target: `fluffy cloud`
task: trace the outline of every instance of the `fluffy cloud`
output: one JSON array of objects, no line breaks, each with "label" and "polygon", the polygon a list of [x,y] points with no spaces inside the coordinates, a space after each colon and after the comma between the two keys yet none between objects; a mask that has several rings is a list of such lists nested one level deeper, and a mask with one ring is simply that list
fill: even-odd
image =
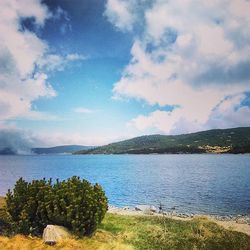
[{"label": "fluffy cloud", "polygon": [[48,50],[48,46],[46,42],[37,37],[35,33],[20,28],[20,20],[26,18],[33,17],[37,27],[42,27],[47,19],[50,15],[46,6],[35,0],[19,1],[11,0],[9,1],[1,1],[0,6],[0,13],[1,17],[0,28],[1,37],[0,44],[0,116],[2,120],[18,117],[28,117],[34,119],[46,118],[46,114],[40,113],[32,109],[32,101],[42,97],[52,97],[56,95],[55,91],[47,81],[47,75],[39,71],[35,72],[35,67],[39,60],[45,55]]},{"label": "fluffy cloud", "polygon": [[40,97],[50,97],[55,96],[55,92],[51,86],[46,82],[47,75],[41,73],[37,73],[31,78],[27,78],[24,80],[22,80],[15,75],[1,75],[0,78],[1,89],[0,94],[0,116],[2,120],[10,119],[16,117],[25,117],[31,119],[44,119],[51,118],[52,116],[36,111],[32,110],[32,101]]},{"label": "fluffy cloud", "polygon": [[135,21],[136,16],[134,12],[136,1],[132,0],[108,0],[106,4],[106,7],[105,14],[108,18],[110,22],[114,24],[118,29],[125,31],[131,31],[133,27],[133,25]]},{"label": "fluffy cloud", "polygon": [[141,131],[146,131],[154,128],[158,130],[167,134],[177,134],[189,132],[193,132],[206,129],[217,128],[223,128],[245,126],[250,123],[250,108],[247,106],[241,106],[241,102],[245,99],[245,95],[239,94],[240,95],[231,96],[226,98],[222,101],[209,113],[204,121],[200,121],[199,119],[193,119],[192,114],[188,114],[182,108],[177,108],[172,111],[162,111],[158,110],[153,112],[148,115],[140,115],[129,122],[127,126],[132,126],[136,128]]},{"label": "fluffy cloud", "polygon": [[[153,2],[151,8],[144,8],[144,18],[140,21],[144,22],[143,32],[137,37],[131,50],[132,59],[125,69],[121,78],[114,86],[113,91],[115,97],[142,99],[151,105],[157,104],[161,106],[172,105],[174,110],[168,112],[157,110],[146,116],[140,115],[129,122],[141,131],[151,127],[167,133],[186,132],[216,127],[239,126],[250,125],[250,120],[243,117],[250,111],[248,106],[241,107],[242,98],[245,98],[244,92],[250,91],[249,58],[250,52],[250,31],[245,27],[250,27],[250,18],[246,13],[250,13],[250,2],[243,0],[230,0],[199,2],[192,0],[183,0],[167,1],[158,0]],[[225,105],[230,101],[230,105]]]},{"label": "fluffy cloud", "polygon": [[223,128],[241,126],[245,126],[250,124],[250,110],[249,106],[245,106],[241,105],[241,102],[247,97],[243,94],[239,95],[237,95],[232,97],[228,97],[223,100],[214,110],[211,114],[205,126],[209,128],[210,127],[219,127]]},{"label": "fluffy cloud", "polygon": [[47,48],[47,44],[36,36],[35,34],[27,30],[21,31],[20,26],[20,22],[21,18],[33,17],[35,21],[37,26],[43,26],[45,21],[49,16],[48,10],[45,5],[41,5],[38,1],[33,0],[21,1],[9,0],[11,1],[1,1],[1,20],[0,24],[1,38],[0,48],[1,54],[1,60],[3,52],[5,57],[8,52],[8,55],[13,62],[16,69],[22,78],[24,78],[33,71],[34,64],[45,52]]},{"label": "fluffy cloud", "polygon": [[[41,97],[48,98],[56,96],[56,92],[48,81],[48,72],[58,70],[63,70],[69,62],[71,62],[85,59],[85,57],[79,54],[69,54],[64,56],[56,54],[50,54],[50,49],[48,44],[43,40],[38,37],[35,33],[21,27],[21,21],[27,18],[33,18],[37,29],[42,28],[47,18],[52,18],[52,14],[48,10],[46,6],[39,1],[35,0],[18,1],[14,0],[0,2],[0,14],[1,15],[0,28],[1,39],[0,40],[0,119],[5,120],[20,117],[24,117],[30,119],[54,119],[54,116],[34,110],[31,103]],[[60,8],[58,8],[53,18],[60,19],[62,16],[67,19],[67,13]]]}]

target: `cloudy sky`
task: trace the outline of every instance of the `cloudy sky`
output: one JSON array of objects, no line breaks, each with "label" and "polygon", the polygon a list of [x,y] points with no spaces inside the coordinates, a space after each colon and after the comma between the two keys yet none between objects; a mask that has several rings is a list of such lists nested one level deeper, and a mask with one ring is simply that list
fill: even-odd
[{"label": "cloudy sky", "polygon": [[47,146],[66,144],[101,145],[110,142],[145,134],[177,134],[217,128],[224,128],[244,126],[250,126],[250,0],[212,0],[208,1],[188,0],[58,0],[1,0],[0,6],[0,140],[10,141],[15,144],[17,137],[28,141],[28,145]]}]

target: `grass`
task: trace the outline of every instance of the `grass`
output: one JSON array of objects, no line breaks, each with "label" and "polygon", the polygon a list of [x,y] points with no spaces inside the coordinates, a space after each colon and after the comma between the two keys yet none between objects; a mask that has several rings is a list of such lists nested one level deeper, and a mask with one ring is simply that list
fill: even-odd
[{"label": "grass", "polygon": [[171,219],[159,217],[142,217],[122,216],[107,214],[100,228],[105,231],[113,234],[114,235],[121,235],[125,236],[123,242],[131,245],[136,249],[163,249],[211,249],[250,249],[250,237],[242,233],[235,232],[226,230],[214,223],[202,218],[191,220],[193,221],[179,221]]},{"label": "grass", "polygon": [[1,197],[0,195],[0,209],[4,207],[5,203],[5,201],[4,197]]},{"label": "grass", "polygon": [[237,232],[226,230],[218,225],[203,218],[195,219],[191,221],[179,221],[171,219],[159,217],[150,217],[128,216],[116,215],[107,213],[102,223],[99,227],[94,236],[81,239],[64,239],[53,247],[48,246],[43,243],[42,239],[34,237],[26,237],[21,235],[17,235],[13,237],[8,237],[0,236],[0,249],[10,250],[49,249],[57,250],[62,249],[107,250],[129,250],[133,249],[146,250],[155,250],[176,249],[180,250],[203,249],[228,250],[232,249],[243,250],[250,250],[250,236]]}]

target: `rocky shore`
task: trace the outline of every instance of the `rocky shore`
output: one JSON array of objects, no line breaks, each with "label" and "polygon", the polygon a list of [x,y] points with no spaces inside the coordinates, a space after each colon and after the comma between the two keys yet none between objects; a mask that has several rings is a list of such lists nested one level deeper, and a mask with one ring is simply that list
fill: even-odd
[{"label": "rocky shore", "polygon": [[250,225],[250,215],[214,215],[204,214],[184,213],[179,213],[174,210],[168,211],[162,211],[155,207],[156,206],[148,205],[138,205],[134,207],[127,206],[123,207],[118,207],[111,205],[110,205],[108,211],[112,213],[117,213],[144,215],[157,215],[169,217],[176,217],[184,219],[187,218],[192,219],[190,218],[200,217],[204,217],[204,216],[215,220],[224,221],[233,221],[240,224],[246,224]]},{"label": "rocky shore", "polygon": [[117,207],[110,204],[108,211],[110,213],[122,215],[140,216],[144,215],[149,216],[162,216],[173,219],[180,220],[190,220],[194,218],[205,218],[214,222],[224,227],[225,228],[230,230],[242,232],[250,235],[250,215],[206,215],[202,214],[184,213],[179,213],[173,209],[170,211],[163,211],[159,209],[154,206],[148,205],[138,205],[134,207],[127,206],[123,207]]}]

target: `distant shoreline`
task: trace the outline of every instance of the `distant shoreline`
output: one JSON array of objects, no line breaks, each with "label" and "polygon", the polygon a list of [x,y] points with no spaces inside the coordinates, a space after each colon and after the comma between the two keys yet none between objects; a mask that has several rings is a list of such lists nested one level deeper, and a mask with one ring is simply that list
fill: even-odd
[{"label": "distant shoreline", "polygon": [[229,152],[219,153],[211,152],[193,153],[186,153],[182,152],[172,153],[129,153],[125,152],[123,153],[80,153],[82,154],[74,153],[49,153],[35,154],[37,153],[29,154],[1,154],[0,152],[0,156],[62,156],[81,155],[250,155],[250,152],[240,153],[233,153]]},{"label": "distant shoreline", "polygon": [[233,149],[233,148],[228,151],[224,151],[224,149],[218,149],[213,151],[213,150],[210,151],[206,149],[197,148],[188,148],[188,147],[184,149],[179,151],[179,147],[174,150],[170,149],[156,149],[155,151],[150,149],[135,150],[131,150],[119,152],[96,152],[98,149],[76,152],[70,153],[73,155],[172,155],[182,155],[187,154],[185,155],[201,154],[220,155],[231,154],[229,155],[244,154],[250,154],[250,150],[249,147],[241,149]]},{"label": "distant shoreline", "polygon": [[[59,155],[193,155],[197,154],[202,155],[243,155],[250,154],[250,152],[241,153],[223,152],[225,153],[205,152],[197,152],[193,153],[183,152],[159,153],[130,153],[126,152],[122,153],[93,153],[89,152],[91,153],[85,153],[77,154],[79,153],[63,154],[56,154]],[[45,155],[47,154],[42,154]]]}]

